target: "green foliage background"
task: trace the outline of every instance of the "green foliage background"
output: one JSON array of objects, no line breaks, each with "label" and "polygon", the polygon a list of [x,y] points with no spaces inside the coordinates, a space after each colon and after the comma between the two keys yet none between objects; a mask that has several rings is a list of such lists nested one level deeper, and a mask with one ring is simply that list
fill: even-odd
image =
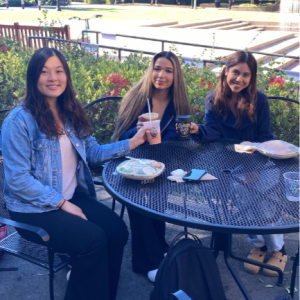
[{"label": "green foliage background", "polygon": [[[78,99],[84,105],[98,98],[111,94],[118,86],[104,79],[112,73],[119,74],[123,78],[128,80],[131,84],[120,89],[117,95],[122,97],[142,77],[149,64],[149,58],[139,54],[132,54],[122,62],[106,54],[98,58],[94,53],[89,53],[73,44],[71,49],[61,45],[61,51],[65,56],[70,68],[74,88]],[[19,103],[24,95],[26,84],[25,80],[27,67],[32,54],[30,49],[23,50],[16,41],[0,38],[0,47],[6,47],[7,51],[0,51],[0,110],[14,107]],[[210,89],[215,87],[218,81],[215,73],[208,67],[198,68],[198,60],[194,59],[192,64],[183,64],[182,66],[187,92],[192,110],[192,116],[195,123],[204,123],[204,112],[205,98]],[[290,105],[284,101],[271,99],[270,104],[272,123],[272,131],[277,139],[288,141],[298,146],[299,142],[299,106],[295,104]],[[299,82],[295,82],[282,73],[276,73],[274,69],[263,68],[260,64],[258,71],[258,89],[270,96],[281,96],[299,100]],[[91,115],[95,126],[94,131],[99,142],[104,143],[109,142],[113,130],[118,109],[119,102],[112,102],[107,106],[99,104]],[[278,76],[286,81],[281,88],[278,83],[270,85],[270,77]],[[202,79],[201,87],[199,84]]]}]

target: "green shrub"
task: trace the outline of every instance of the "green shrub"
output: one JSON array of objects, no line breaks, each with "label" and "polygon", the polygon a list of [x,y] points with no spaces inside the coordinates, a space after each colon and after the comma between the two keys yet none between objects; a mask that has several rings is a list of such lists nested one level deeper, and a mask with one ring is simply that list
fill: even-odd
[{"label": "green shrub", "polygon": [[[76,45],[72,45],[72,50],[62,45],[60,50],[65,56],[71,71],[73,84],[78,100],[84,105],[98,98],[106,96],[124,96],[129,89],[136,84],[143,75],[149,64],[149,58],[139,54],[132,54],[122,62],[111,57],[107,53],[98,58],[94,53],[88,53]],[[26,71],[31,55],[31,50],[23,51],[16,41],[0,38],[0,97],[1,101],[0,109],[12,108],[20,102],[25,92]],[[204,123],[204,113],[205,97],[210,90],[214,89],[218,81],[216,74],[209,68],[198,68],[198,62],[195,58],[190,65],[186,64],[182,65],[183,72],[188,96],[191,106],[193,121],[199,124]],[[277,139],[288,141],[298,146],[299,132],[299,105],[279,100],[271,100],[270,104],[272,123],[272,131]],[[268,69],[259,65],[258,70],[258,89],[270,96],[278,96],[299,99],[298,87],[300,82],[295,82],[282,73],[277,73],[272,69]],[[95,127],[94,131],[99,142],[104,143],[109,142],[118,108],[118,104],[111,103],[107,106],[99,106],[98,110],[93,113],[93,120],[99,120],[100,125]],[[100,122],[104,118],[106,123]]]}]

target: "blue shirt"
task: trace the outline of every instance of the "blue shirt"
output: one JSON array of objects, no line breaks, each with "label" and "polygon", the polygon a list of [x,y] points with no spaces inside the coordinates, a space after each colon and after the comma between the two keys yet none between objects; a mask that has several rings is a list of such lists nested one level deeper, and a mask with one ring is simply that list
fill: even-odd
[{"label": "blue shirt", "polygon": [[253,142],[264,142],[270,140],[274,140],[275,138],[271,131],[270,110],[267,96],[259,91],[257,92],[256,121],[252,122],[246,115],[242,120],[242,123],[240,127],[234,127],[236,120],[232,112],[230,110],[225,121],[222,116],[217,114],[213,108],[213,101],[211,101],[213,95],[213,91],[206,96],[205,111],[205,124],[198,125],[200,133],[199,135],[193,135],[198,141],[203,143],[212,142],[221,138],[230,139],[234,139]]},{"label": "blue shirt", "polygon": [[[46,134],[38,129],[38,124],[29,111],[21,106],[18,106],[7,116],[3,123],[1,136],[2,142],[2,152],[4,163],[5,180],[4,183],[4,196],[8,209],[15,212],[28,213],[38,213],[45,212],[57,209],[57,206],[63,198],[62,191],[62,166],[60,144],[56,137],[47,138]],[[84,193],[92,198],[96,198],[96,194],[92,177],[88,165],[96,166],[108,160],[124,156],[130,153],[128,140],[112,144],[100,146],[92,136],[83,139],[76,136],[75,131],[67,121],[65,124],[65,131],[77,152],[80,159],[77,168],[77,190]]]},{"label": "blue shirt", "polygon": [[[168,141],[177,139],[176,124],[176,113],[174,105],[172,98],[166,108],[160,123],[161,133],[161,137],[162,141]],[[131,125],[121,136],[119,140],[122,140],[132,138],[137,132],[136,123],[137,125],[138,120],[137,118]],[[146,105],[142,111],[141,114],[147,113],[148,111],[148,106]],[[153,108],[152,100],[151,98],[150,100],[151,112]]]}]

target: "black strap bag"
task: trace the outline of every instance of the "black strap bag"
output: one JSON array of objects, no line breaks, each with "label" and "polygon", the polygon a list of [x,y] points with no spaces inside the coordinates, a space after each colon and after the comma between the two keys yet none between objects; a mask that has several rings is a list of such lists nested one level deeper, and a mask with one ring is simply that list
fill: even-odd
[{"label": "black strap bag", "polygon": [[[219,272],[214,255],[210,249],[204,246],[196,235],[184,231],[181,232],[175,237],[170,246],[167,255],[160,265],[156,276],[154,288],[151,294],[151,300],[170,300],[175,299],[173,294],[180,290],[187,294],[192,300],[226,300],[226,299]],[[189,234],[192,238],[186,238],[180,239]]]}]

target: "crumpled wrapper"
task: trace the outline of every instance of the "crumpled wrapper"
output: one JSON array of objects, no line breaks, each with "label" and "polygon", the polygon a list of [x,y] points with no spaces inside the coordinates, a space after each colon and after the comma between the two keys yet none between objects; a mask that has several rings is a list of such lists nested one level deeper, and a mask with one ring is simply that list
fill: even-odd
[{"label": "crumpled wrapper", "polygon": [[[182,178],[188,173],[186,172],[181,169],[178,169],[171,172],[171,176],[169,176],[166,178],[172,181],[176,181],[178,183],[185,182]],[[217,178],[213,176],[212,175],[207,173],[201,178],[201,182],[203,180],[216,180]]]},{"label": "crumpled wrapper", "polygon": [[244,153],[251,154],[255,152],[256,148],[259,144],[260,143],[243,142],[240,144],[235,144],[234,146],[235,152],[242,153]]}]

